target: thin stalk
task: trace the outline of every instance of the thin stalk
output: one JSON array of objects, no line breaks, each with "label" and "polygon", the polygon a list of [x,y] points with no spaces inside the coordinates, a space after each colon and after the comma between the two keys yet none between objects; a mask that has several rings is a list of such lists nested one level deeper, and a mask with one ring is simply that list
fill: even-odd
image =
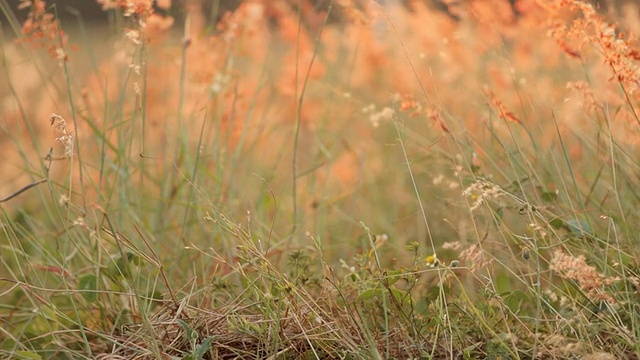
[{"label": "thin stalk", "polygon": [[314,50],[302,84],[302,88],[299,90],[297,78],[298,78],[300,51],[300,41],[302,21],[302,15],[301,11],[302,5],[301,0],[298,1],[298,29],[296,43],[297,44],[296,51],[295,84],[295,95],[297,100],[296,107],[296,113],[293,148],[292,165],[292,193],[293,199],[292,226],[290,242],[294,239],[297,229],[297,214],[298,210],[297,205],[297,166],[299,139],[301,124],[301,115],[303,102],[306,89],[312,68],[316,58],[321,38],[322,32],[327,23],[333,7],[333,0],[329,4],[324,21],[315,40]]},{"label": "thin stalk", "polygon": [[203,135],[205,131],[205,126],[207,123],[207,113],[205,113],[202,123],[197,147],[194,161],[193,170],[190,181],[191,181],[191,184],[186,204],[183,218],[182,227],[183,237],[188,240],[189,236],[189,231],[190,227],[187,227],[187,223],[190,206],[196,184],[197,171],[198,171],[202,142],[203,142]]}]

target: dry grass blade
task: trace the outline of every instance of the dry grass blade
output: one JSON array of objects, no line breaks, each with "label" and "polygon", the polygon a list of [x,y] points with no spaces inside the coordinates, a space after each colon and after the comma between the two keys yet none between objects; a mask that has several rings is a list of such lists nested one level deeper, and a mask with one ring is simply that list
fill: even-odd
[{"label": "dry grass blade", "polygon": [[1,199],[0,198],[0,203],[6,202],[12,199],[26,191],[36,186],[46,182],[48,180],[46,179],[41,179],[37,181],[29,184],[23,187],[11,194]]}]

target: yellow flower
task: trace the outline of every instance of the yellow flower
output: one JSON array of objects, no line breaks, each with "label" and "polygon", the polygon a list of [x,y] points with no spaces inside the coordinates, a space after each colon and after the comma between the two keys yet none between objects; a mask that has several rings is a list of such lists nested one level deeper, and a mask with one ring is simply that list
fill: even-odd
[{"label": "yellow flower", "polygon": [[439,266],[439,260],[435,254],[428,256],[425,260],[428,266],[431,267],[435,267]]}]

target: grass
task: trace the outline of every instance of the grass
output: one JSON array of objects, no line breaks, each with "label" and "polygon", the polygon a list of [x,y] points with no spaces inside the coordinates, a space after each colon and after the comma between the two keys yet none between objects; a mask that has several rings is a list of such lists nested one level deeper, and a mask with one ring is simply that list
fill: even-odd
[{"label": "grass", "polygon": [[94,27],[76,11],[22,0],[21,23],[5,1],[0,1],[7,23],[3,23],[0,140],[2,151],[0,194],[0,357],[29,359],[74,358],[296,359],[535,358],[634,359],[640,357],[638,229],[639,188],[637,90],[637,5],[630,4],[619,13],[598,12],[589,3],[575,0],[518,1],[517,12],[505,0],[462,3],[446,12],[415,3],[410,8],[366,2],[333,2],[327,11],[316,11],[306,2],[245,2],[215,22],[221,2],[202,12],[153,7],[145,0],[129,8],[126,1],[109,8],[109,27]]}]

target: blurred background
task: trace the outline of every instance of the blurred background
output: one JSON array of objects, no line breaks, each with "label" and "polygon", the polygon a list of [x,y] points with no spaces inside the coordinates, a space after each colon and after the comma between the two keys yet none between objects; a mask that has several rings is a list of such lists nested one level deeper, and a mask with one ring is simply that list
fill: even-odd
[{"label": "blurred background", "polygon": [[[169,14],[178,18],[188,9],[201,11],[209,19],[219,19],[225,12],[235,10],[244,0],[173,0]],[[104,11],[100,0],[79,1],[75,0],[53,0],[46,3],[50,6],[57,6],[60,19],[74,18],[67,9],[72,9],[81,13],[86,21],[108,21],[108,14]],[[447,12],[448,8],[458,6],[466,0],[381,0],[373,2],[383,5],[397,3],[410,7],[419,2],[432,8]],[[603,12],[611,14],[619,14],[625,4],[633,2],[635,0],[583,0]],[[318,11],[326,10],[332,1],[328,0],[286,0],[293,10],[299,6],[312,8]],[[26,16],[24,11],[18,11],[19,1],[2,0],[11,11],[21,20]],[[515,5],[519,0],[508,0],[511,4]],[[270,2],[267,0],[251,0],[255,2]],[[363,4],[369,0],[357,0]],[[2,15],[7,16],[5,11]],[[334,2],[339,3],[339,1],[333,0]]]}]

